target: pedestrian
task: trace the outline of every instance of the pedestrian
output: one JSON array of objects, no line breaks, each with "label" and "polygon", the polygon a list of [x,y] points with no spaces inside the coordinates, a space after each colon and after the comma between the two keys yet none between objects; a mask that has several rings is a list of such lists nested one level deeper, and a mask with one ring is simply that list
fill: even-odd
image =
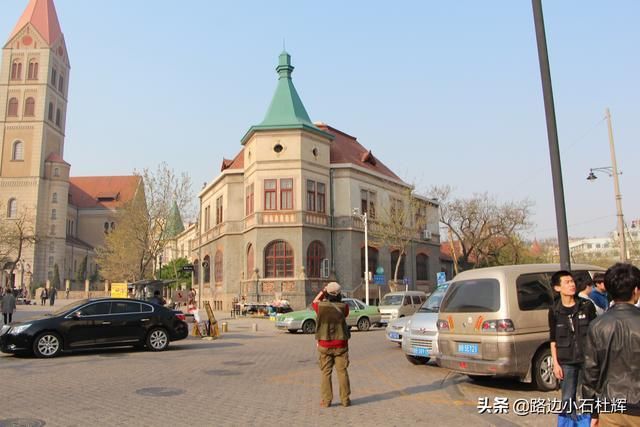
[{"label": "pedestrian", "polygon": [[3,315],[4,325],[7,325],[12,322],[12,316],[16,309],[16,300],[14,294],[8,286],[5,293],[0,301],[1,309]]},{"label": "pedestrian", "polygon": [[589,295],[590,299],[603,311],[607,311],[610,305],[608,297],[607,291],[604,284],[604,274],[600,272],[594,274],[593,280],[595,284],[595,289],[593,289]]},{"label": "pedestrian", "polygon": [[68,299],[69,299],[70,289],[69,285],[68,287],[67,285],[65,292],[65,298]]},{"label": "pedestrian", "polygon": [[576,285],[576,289],[579,297],[586,299],[593,303],[596,311],[596,315],[600,315],[605,312],[600,307],[596,305],[595,301],[592,300],[589,295],[590,295],[594,288],[592,279],[588,276],[582,278],[582,279],[577,281]]},{"label": "pedestrian", "polygon": [[48,292],[46,287],[43,287],[43,288],[40,295],[41,299],[41,305],[43,306],[45,305],[48,298]]},{"label": "pedestrian", "polygon": [[[640,361],[638,350],[640,346],[640,309],[634,306],[640,300],[640,269],[630,264],[617,263],[606,271],[604,278],[606,290],[615,303],[610,309],[591,324],[586,340],[583,391],[583,398],[612,402],[624,400],[626,407],[625,413],[606,413],[602,410],[598,417],[604,426],[640,426]],[[597,418],[599,414],[594,414],[592,418]],[[591,425],[599,425],[597,421]]]},{"label": "pedestrian", "polygon": [[50,306],[54,306],[56,297],[57,295],[57,288],[53,286],[52,286],[49,292],[49,296]]},{"label": "pedestrian", "polygon": [[335,365],[339,383],[339,392],[342,406],[347,407],[351,405],[350,396],[350,383],[347,369],[349,365],[348,341],[350,337],[350,329],[347,325],[346,320],[349,314],[349,306],[342,302],[341,286],[336,282],[330,282],[314,299],[312,305],[317,315],[317,323],[315,337],[317,341],[317,348],[319,355],[319,362],[321,373],[321,407],[330,407],[333,398],[332,379],[332,369]]},{"label": "pedestrian", "polygon": [[154,295],[150,300],[151,303],[163,306],[165,305],[165,302],[161,295],[159,290],[154,291]]},{"label": "pedestrian", "polygon": [[594,305],[588,300],[576,296],[576,285],[570,272],[562,270],[552,274],[551,283],[554,289],[560,296],[549,309],[548,316],[550,335],[550,346],[553,362],[553,372],[556,378],[561,381],[561,398],[563,406],[563,414],[575,414],[576,396],[581,368],[584,361],[584,347],[589,323],[597,317]]}]

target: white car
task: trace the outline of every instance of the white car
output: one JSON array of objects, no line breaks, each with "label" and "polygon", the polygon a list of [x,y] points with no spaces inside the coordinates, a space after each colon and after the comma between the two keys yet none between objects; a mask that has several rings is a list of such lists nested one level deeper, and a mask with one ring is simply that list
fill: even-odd
[{"label": "white car", "polygon": [[413,364],[426,364],[431,358],[435,358],[439,356],[437,323],[440,304],[449,286],[449,281],[439,285],[422,306],[409,319],[406,323],[402,339],[402,348],[408,360]]},{"label": "white car", "polygon": [[387,325],[385,329],[385,335],[388,340],[397,344],[401,345],[403,337],[405,331],[405,327],[407,322],[412,317],[403,317],[397,319],[391,320]]}]

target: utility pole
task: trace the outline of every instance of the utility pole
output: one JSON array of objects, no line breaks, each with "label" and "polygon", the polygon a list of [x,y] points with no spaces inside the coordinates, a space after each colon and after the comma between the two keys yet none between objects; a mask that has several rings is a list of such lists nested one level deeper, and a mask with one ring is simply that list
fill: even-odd
[{"label": "utility pole", "polygon": [[553,95],[544,24],[541,0],[532,0],[533,12],[543,92],[551,166],[554,194],[558,240],[560,253],[560,263],[563,270],[570,271],[570,256],[563,185],[560,155],[558,141]]},{"label": "utility pole", "polygon": [[617,221],[617,225],[620,248],[620,258],[621,262],[627,262],[627,257],[624,220],[622,206],[622,197],[620,192],[618,174],[614,143],[613,133],[611,119],[610,111],[608,107],[605,112],[607,121],[610,150],[612,167],[612,171],[614,183],[614,190],[616,203]]}]

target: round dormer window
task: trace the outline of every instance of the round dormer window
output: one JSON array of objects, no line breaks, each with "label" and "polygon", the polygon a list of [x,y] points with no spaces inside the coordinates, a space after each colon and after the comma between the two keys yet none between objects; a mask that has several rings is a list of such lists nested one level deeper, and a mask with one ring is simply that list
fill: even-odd
[{"label": "round dormer window", "polygon": [[313,156],[317,158],[319,153],[319,151],[317,147],[314,147],[312,150],[312,152]]},{"label": "round dormer window", "polygon": [[273,148],[274,152],[278,153],[278,154],[282,152],[284,149],[284,147],[279,143],[277,143]]}]

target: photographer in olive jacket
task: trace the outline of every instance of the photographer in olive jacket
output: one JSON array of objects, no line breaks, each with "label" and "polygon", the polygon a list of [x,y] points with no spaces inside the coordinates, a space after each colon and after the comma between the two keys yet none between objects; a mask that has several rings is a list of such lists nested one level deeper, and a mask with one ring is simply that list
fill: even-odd
[{"label": "photographer in olive jacket", "polygon": [[321,371],[321,407],[330,407],[333,395],[331,375],[334,365],[338,376],[341,402],[343,407],[350,406],[350,383],[347,369],[349,365],[348,344],[350,333],[346,320],[349,314],[349,306],[342,302],[341,287],[337,282],[331,282],[314,298],[312,305],[317,315],[316,337],[319,356],[319,363]]}]

